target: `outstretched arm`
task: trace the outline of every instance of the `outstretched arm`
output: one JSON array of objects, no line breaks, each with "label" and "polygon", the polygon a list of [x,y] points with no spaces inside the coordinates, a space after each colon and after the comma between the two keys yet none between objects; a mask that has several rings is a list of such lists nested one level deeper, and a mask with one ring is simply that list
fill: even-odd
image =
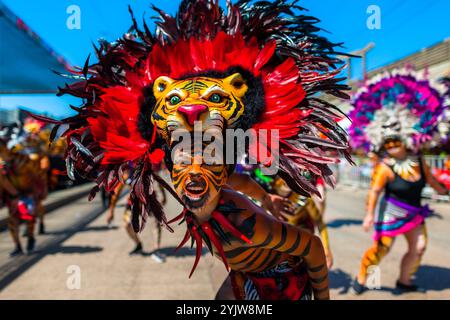
[{"label": "outstretched arm", "polygon": [[271,203],[270,198],[265,190],[255,181],[249,176],[245,174],[239,173],[234,173],[228,178],[227,183],[235,190],[241,192],[255,200],[259,201],[262,205],[264,209],[271,211]]},{"label": "outstretched arm", "polygon": [[321,196],[313,195],[311,197],[314,202],[316,205],[322,217],[324,216],[326,204],[326,189],[324,184],[317,184],[317,189],[319,192]]},{"label": "outstretched arm", "polygon": [[371,188],[369,192],[367,204],[367,213],[363,223],[363,227],[365,231],[369,231],[370,228],[373,224],[374,217],[376,205],[380,195],[383,191],[388,181],[390,173],[390,169],[384,164],[379,164],[376,171],[374,176],[373,176]]},{"label": "outstretched arm", "polygon": [[332,267],[333,263],[333,257],[330,246],[329,241],[328,230],[326,224],[324,223],[322,215],[318,215],[315,217],[313,217],[316,226],[317,226],[324,249],[327,260],[327,266],[329,270]]},{"label": "outstretched arm", "polygon": [[269,212],[279,219],[285,221],[286,219],[282,214],[288,214],[290,213],[283,208],[289,207],[289,201],[286,199],[277,195],[274,195],[267,192],[254,180],[249,176],[245,174],[239,173],[233,173],[229,178],[227,182],[234,190],[241,192],[253,199],[260,202],[262,207]]},{"label": "outstretched arm", "polygon": [[447,195],[449,191],[448,189],[439,183],[439,182],[431,172],[430,168],[429,167],[425,161],[423,159],[422,164],[425,175],[426,182],[439,194],[443,195]]}]

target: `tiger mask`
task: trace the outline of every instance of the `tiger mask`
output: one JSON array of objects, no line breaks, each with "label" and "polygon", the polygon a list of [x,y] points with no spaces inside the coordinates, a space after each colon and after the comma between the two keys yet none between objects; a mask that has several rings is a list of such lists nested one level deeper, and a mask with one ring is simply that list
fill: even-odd
[{"label": "tiger mask", "polygon": [[[153,93],[156,101],[154,110],[151,115],[151,121],[156,126],[159,133],[164,139],[169,140],[172,132],[178,129],[185,129],[191,132],[194,130],[194,122],[199,120],[202,125],[202,132],[209,126],[214,125],[229,128],[233,128],[244,112],[245,105],[243,99],[248,90],[246,82],[240,73],[234,73],[226,77],[222,78],[207,77],[201,76],[188,78],[180,80],[175,80],[166,76],[162,76],[156,79],[153,86]],[[214,123],[221,120],[222,124]]]}]

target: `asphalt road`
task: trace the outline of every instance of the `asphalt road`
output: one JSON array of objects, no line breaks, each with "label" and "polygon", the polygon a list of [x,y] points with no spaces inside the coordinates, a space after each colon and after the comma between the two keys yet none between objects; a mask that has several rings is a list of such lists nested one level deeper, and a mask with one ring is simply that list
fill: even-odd
[{"label": "asphalt road", "polygon": [[[125,197],[119,203],[113,228],[107,228],[105,222],[106,217],[98,199],[90,203],[83,198],[54,211],[47,219],[48,235],[37,237],[38,247],[35,253],[17,258],[8,258],[8,252],[13,248],[7,232],[0,233],[0,299],[213,299],[217,288],[226,275],[223,265],[205,252],[192,278],[187,278],[194,260],[194,252],[187,246],[174,254],[174,250],[184,234],[184,226],[176,226],[174,234],[163,230],[163,252],[167,257],[166,262],[162,264],[156,262],[150,256],[152,237],[150,224],[142,234],[146,253],[141,256],[127,256],[133,246],[122,227],[122,215]],[[330,240],[336,262],[330,273],[332,299],[450,299],[450,235],[450,205],[446,203],[431,203],[437,214],[427,220],[429,235],[429,246],[415,282],[428,290],[423,294],[409,294],[397,295],[393,289],[398,274],[400,259],[406,248],[404,239],[397,239],[393,249],[380,266],[381,289],[367,292],[357,298],[347,291],[359,267],[359,261],[366,248],[371,245],[371,234],[362,231],[361,222],[363,217],[366,191],[340,187],[329,193],[326,217],[329,227]],[[181,210],[172,199],[165,208],[170,218]]]}]

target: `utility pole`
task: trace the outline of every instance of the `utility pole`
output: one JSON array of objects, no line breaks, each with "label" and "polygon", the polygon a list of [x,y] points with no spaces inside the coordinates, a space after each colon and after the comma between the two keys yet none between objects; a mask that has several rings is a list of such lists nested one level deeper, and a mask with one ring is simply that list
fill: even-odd
[{"label": "utility pole", "polygon": [[[362,57],[362,62],[363,80],[366,81],[367,79],[367,53],[376,46],[373,42],[369,42],[364,48],[360,49],[354,51],[349,53],[349,54]],[[347,76],[349,82],[351,78],[351,59],[354,57],[345,56],[341,56],[341,58],[345,60],[347,65]]]}]

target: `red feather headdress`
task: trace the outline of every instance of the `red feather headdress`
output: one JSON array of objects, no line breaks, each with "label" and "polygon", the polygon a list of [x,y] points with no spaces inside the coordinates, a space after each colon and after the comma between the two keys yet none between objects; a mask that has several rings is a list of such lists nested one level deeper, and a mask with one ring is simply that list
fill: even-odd
[{"label": "red feather headdress", "polygon": [[[318,176],[333,185],[332,173],[327,164],[337,162],[337,156],[326,156],[327,151],[349,158],[347,136],[336,122],[344,115],[335,107],[317,97],[317,93],[325,92],[343,98],[349,98],[342,90],[348,89],[336,76],[342,70],[336,66],[342,63],[335,56],[340,53],[333,49],[340,44],[334,44],[317,34],[320,29],[315,26],[317,19],[298,13],[304,9],[296,5],[296,1],[240,1],[234,5],[227,1],[227,12],[221,9],[216,0],[184,0],[180,5],[178,13],[173,17],[154,7],[160,15],[155,33],[151,33],[144,21],[144,31],[139,29],[131,11],[134,32],[126,35],[114,43],[101,42],[96,50],[99,62],[89,67],[88,60],[83,69],[76,71],[73,77],[82,81],[60,88],[60,94],[70,94],[81,98],[85,101],[81,108],[73,107],[79,114],[55,123],[54,137],[59,124],[69,124],[68,137],[67,165],[69,174],[76,172],[84,177],[96,180],[98,187],[93,190],[92,197],[100,186],[112,191],[121,180],[123,169],[131,162],[135,168],[131,195],[134,227],[137,231],[142,228],[139,217],[145,222],[147,215],[152,213],[160,222],[168,223],[153,191],[152,183],[155,179],[173,191],[151,168],[164,157],[164,143],[156,136],[156,132],[149,119],[154,103],[152,99],[152,83],[161,75],[177,78],[210,72],[224,72],[238,66],[262,83],[262,105],[248,106],[246,125],[255,129],[279,130],[280,141],[279,164],[280,174],[295,191],[304,194],[317,193],[314,183]],[[264,141],[248,150],[252,154],[258,148],[271,148]],[[304,177],[306,171],[311,179]]]}]

